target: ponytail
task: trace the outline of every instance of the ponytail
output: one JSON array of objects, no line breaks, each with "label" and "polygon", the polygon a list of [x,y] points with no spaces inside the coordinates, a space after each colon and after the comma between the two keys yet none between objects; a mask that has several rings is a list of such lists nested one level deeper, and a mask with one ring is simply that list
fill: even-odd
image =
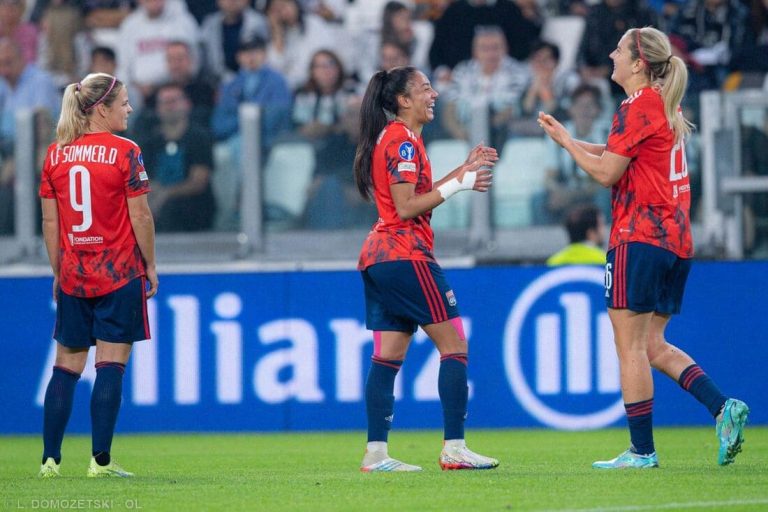
[{"label": "ponytail", "polygon": [[630,45],[633,60],[640,58],[646,66],[646,72],[652,84],[660,88],[661,95],[663,99],[665,115],[671,128],[675,135],[675,141],[678,142],[690,134],[694,126],[682,114],[679,110],[688,83],[688,72],[685,64],[682,59],[672,54],[672,49],[669,39],[663,32],[651,27],[630,29],[627,33],[636,44]]},{"label": "ponytail", "polygon": [[389,71],[377,71],[370,80],[364,95],[360,110],[360,141],[357,148],[353,168],[355,181],[359,192],[364,199],[368,201],[372,200],[372,157],[378,137],[387,124],[390,118],[394,118],[398,113],[399,105],[396,97],[408,94],[410,77],[418,70],[411,66],[393,68]]},{"label": "ponytail", "polygon": [[69,144],[87,132],[89,125],[89,118],[97,105],[102,104],[108,107],[112,105],[123,84],[113,76],[105,73],[94,73],[85,77],[81,82],[70,84],[64,89],[61,112],[56,129],[58,147],[62,147]]}]

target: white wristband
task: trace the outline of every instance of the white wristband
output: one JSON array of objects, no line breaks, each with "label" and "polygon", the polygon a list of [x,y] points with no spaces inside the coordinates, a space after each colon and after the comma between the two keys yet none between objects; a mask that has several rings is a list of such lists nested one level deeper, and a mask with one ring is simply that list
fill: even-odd
[{"label": "white wristband", "polygon": [[457,178],[453,178],[436,188],[445,201],[446,200],[457,192],[464,190],[472,190],[476,180],[477,173],[475,171],[465,172],[463,182],[459,182]]}]

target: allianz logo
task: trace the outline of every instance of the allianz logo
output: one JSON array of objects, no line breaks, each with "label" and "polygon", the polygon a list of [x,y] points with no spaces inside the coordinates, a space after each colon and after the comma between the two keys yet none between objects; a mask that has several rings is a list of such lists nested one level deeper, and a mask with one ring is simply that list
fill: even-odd
[{"label": "allianz logo", "polygon": [[620,392],[619,368],[614,346],[612,327],[601,298],[605,283],[604,270],[593,267],[564,267],[544,274],[528,285],[513,304],[505,326],[503,355],[506,374],[513,393],[524,409],[543,424],[559,429],[574,430],[598,428],[612,424],[625,414]]}]

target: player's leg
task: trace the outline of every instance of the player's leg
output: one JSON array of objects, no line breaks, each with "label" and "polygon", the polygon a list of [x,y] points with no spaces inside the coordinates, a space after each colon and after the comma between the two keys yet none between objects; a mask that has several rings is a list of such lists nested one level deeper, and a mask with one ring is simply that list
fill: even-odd
[{"label": "player's leg", "polygon": [[56,358],[51,378],[46,389],[44,404],[44,416],[43,435],[44,445],[41,468],[39,473],[40,477],[47,478],[60,476],[61,450],[64,434],[72,409],[75,387],[85,366],[88,352],[88,348],[69,348],[57,342]]},{"label": "player's leg", "polygon": [[394,261],[375,265],[361,273],[364,283],[366,306],[366,326],[373,331],[374,347],[366,383],[365,395],[368,426],[368,435],[366,449],[360,469],[365,472],[420,471],[420,467],[404,463],[389,456],[388,449],[388,435],[391,428],[394,414],[394,387],[395,379],[404,361],[415,327],[414,323],[393,313],[390,308],[400,299],[392,294],[387,284],[391,280],[402,278],[399,274],[403,266]]},{"label": "player's leg", "polygon": [[411,332],[393,331],[374,331],[374,351],[366,383],[365,395],[368,424],[368,433],[366,451],[361,466],[362,472],[421,471],[420,467],[404,463],[388,456],[388,435],[394,416],[394,387],[395,379],[405,358],[412,336]]},{"label": "player's leg", "polygon": [[92,300],[68,295],[59,289],[56,311],[56,319],[53,338],[57,341],[55,362],[52,375],[46,390],[44,402],[44,420],[43,431],[44,445],[42,465],[39,475],[45,478],[59,476],[59,465],[61,461],[61,447],[65,430],[71,413],[76,384],[86,364],[88,349],[94,344],[91,332],[93,319]]},{"label": "player's leg", "polygon": [[133,342],[149,338],[148,320],[146,314],[146,301],[144,279],[138,278],[99,299],[94,309],[94,335],[97,339],[96,346],[96,376],[91,397],[92,457],[87,476],[94,477],[108,476],[127,477],[134,476],[120,467],[111,457],[111,446],[117,419],[121,404],[123,375],[130,356]]},{"label": "player's leg", "polygon": [[749,409],[745,403],[735,398],[729,398],[723,394],[715,383],[689,355],[667,341],[664,334],[671,315],[680,312],[684,288],[690,268],[690,260],[678,259],[671,268],[665,281],[665,289],[652,322],[649,343],[649,358],[653,366],[666,374],[704,405],[716,420],[716,432],[719,442],[718,463],[722,465],[730,464],[741,450],[744,439],[743,431],[747,420]]},{"label": "player's leg", "polygon": [[444,441],[439,460],[442,470],[494,469],[499,465],[499,460],[472,452],[466,445],[464,425],[467,414],[468,392],[467,375],[468,351],[460,316],[436,324],[424,325],[423,328],[433,341],[440,354],[440,366],[438,378],[438,390],[443,410],[444,428]]},{"label": "player's leg", "polygon": [[616,349],[620,367],[620,378],[631,441],[631,448],[612,460],[594,462],[593,467],[601,469],[658,467],[653,438],[652,419],[653,397],[653,381],[647,352],[650,327],[657,300],[658,286],[663,270],[667,264],[664,258],[666,251],[657,254],[650,245],[632,243],[620,245],[607,254],[606,299],[609,316],[612,324]]}]

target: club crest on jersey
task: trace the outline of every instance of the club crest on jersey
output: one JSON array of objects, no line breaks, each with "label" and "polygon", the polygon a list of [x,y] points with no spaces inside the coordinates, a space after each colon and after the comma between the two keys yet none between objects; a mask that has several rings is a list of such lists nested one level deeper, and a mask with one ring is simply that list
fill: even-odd
[{"label": "club crest on jersey", "polygon": [[448,301],[448,303],[451,307],[456,306],[457,302],[453,291],[452,290],[448,290],[445,295]]},{"label": "club crest on jersey", "polygon": [[415,148],[411,142],[406,141],[400,144],[398,151],[400,157],[405,160],[409,161],[413,159],[415,155]]},{"label": "club crest on jersey", "polygon": [[413,162],[399,162],[397,168],[397,169],[399,173],[410,172],[416,172],[416,164]]}]

